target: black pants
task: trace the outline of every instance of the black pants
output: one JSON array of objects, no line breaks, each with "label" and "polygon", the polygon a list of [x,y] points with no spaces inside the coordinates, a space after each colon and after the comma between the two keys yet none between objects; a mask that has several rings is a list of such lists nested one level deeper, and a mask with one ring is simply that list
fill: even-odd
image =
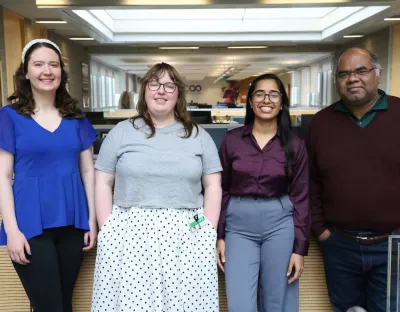
[{"label": "black pants", "polygon": [[72,298],[74,286],[78,276],[83,257],[84,231],[77,229],[72,226],[63,227],[48,229],[44,230],[43,234],[32,238],[28,240],[31,250],[31,256],[28,256],[30,263],[24,266],[13,262],[14,267],[17,272],[35,312],[72,312]]}]

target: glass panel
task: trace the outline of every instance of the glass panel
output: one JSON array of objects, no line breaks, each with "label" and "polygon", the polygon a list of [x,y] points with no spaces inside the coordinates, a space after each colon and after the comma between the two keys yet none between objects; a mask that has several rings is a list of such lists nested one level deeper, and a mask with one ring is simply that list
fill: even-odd
[{"label": "glass panel", "polygon": [[400,235],[389,235],[388,250],[388,264],[387,287],[387,312],[400,312],[400,251],[399,253],[400,245]]},{"label": "glass panel", "polygon": [[98,107],[97,98],[97,91],[96,76],[92,75],[90,75],[91,81],[91,91],[92,107],[94,108]]}]

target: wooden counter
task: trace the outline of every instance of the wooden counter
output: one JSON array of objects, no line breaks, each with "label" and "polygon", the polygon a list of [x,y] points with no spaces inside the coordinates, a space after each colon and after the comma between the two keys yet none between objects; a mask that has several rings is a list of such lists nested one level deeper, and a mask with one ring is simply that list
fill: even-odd
[{"label": "wooden counter", "polygon": [[[188,108],[188,111],[199,112],[211,112],[211,116],[224,116],[228,115],[234,117],[245,117],[246,108]],[[136,109],[110,109],[104,111],[103,115],[105,119],[126,119],[134,116],[138,113]],[[296,116],[304,114],[315,114],[322,108],[318,107],[290,107],[290,116]]]}]

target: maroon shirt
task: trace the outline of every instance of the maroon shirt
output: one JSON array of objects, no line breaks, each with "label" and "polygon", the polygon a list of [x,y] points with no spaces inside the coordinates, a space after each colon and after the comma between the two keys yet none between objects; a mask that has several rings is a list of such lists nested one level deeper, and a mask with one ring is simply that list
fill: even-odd
[{"label": "maroon shirt", "polygon": [[[221,211],[218,228],[218,238],[224,238],[226,213],[231,196],[245,196],[278,197],[288,194],[288,181],[284,169],[286,161],[285,153],[280,144],[279,134],[275,135],[261,151],[252,133],[253,124],[230,130],[226,135],[219,150],[221,162],[223,168],[222,177],[222,184],[223,194]],[[309,241],[310,225],[308,181],[309,170],[307,153],[304,142],[294,135],[292,141],[294,153],[292,182],[290,186],[289,196],[294,207],[294,222],[295,232],[294,253],[307,256]]]}]

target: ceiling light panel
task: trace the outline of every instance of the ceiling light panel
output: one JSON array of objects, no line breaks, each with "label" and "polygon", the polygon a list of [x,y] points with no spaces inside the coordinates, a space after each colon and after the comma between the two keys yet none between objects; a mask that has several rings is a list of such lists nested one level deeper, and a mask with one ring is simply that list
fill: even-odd
[{"label": "ceiling light panel", "polygon": [[93,41],[94,39],[95,38],[87,37],[71,37],[68,39],[76,41]]},{"label": "ceiling light panel", "polygon": [[231,49],[265,49],[269,47],[267,46],[229,46],[226,48]]},{"label": "ceiling light panel", "polygon": [[337,7],[310,7],[308,8],[280,8],[246,9],[244,15],[244,19],[296,19],[321,18],[334,11]]},{"label": "ceiling light panel", "polygon": [[195,50],[200,48],[198,47],[160,47],[157,49],[166,50]]},{"label": "ceiling light panel", "polygon": [[354,34],[350,35],[344,35],[343,38],[361,38],[365,35],[359,34]]},{"label": "ceiling light panel", "polygon": [[114,20],[190,20],[197,19],[206,20],[237,19],[242,19],[245,9],[162,9],[164,10],[158,9],[147,10],[145,9],[130,9],[126,10],[105,10]]},{"label": "ceiling light panel", "polygon": [[41,24],[65,24],[68,22],[61,20],[53,20],[55,19],[49,20],[43,20],[41,19],[39,20],[40,19],[36,20],[36,23]]}]

